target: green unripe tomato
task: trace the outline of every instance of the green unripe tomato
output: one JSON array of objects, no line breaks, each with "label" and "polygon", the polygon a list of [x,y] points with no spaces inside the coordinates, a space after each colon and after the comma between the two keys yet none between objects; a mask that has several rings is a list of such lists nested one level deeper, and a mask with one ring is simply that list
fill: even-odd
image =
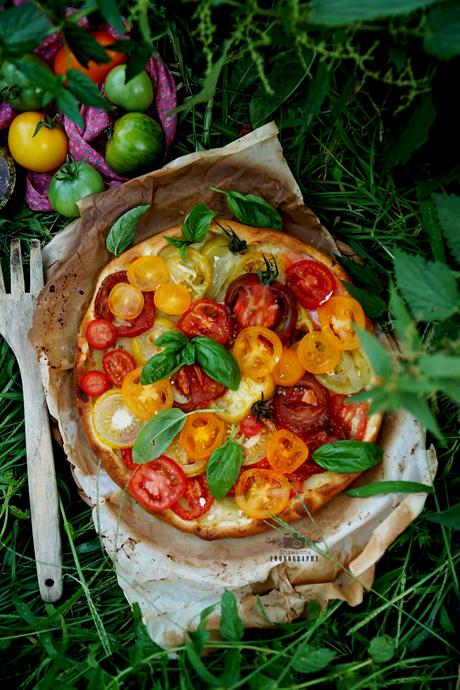
[{"label": "green unripe tomato", "polygon": [[100,173],[92,166],[82,161],[74,161],[69,157],[65,164],[56,172],[51,181],[48,190],[48,195],[50,203],[54,210],[63,215],[69,218],[79,218],[80,212],[76,202],[87,196],[103,191],[105,188],[103,179]]},{"label": "green unripe tomato", "polygon": [[164,140],[163,131],[158,122],[143,113],[133,112],[123,116],[115,122],[112,138],[107,144],[105,152],[106,161],[111,168],[120,175],[140,174],[149,170],[162,157],[164,148]]},{"label": "green unripe tomato", "polygon": [[154,93],[152,81],[144,70],[126,83],[126,65],[119,65],[110,71],[105,81],[104,88],[107,99],[112,103],[122,108],[127,111],[145,111],[152,105],[154,97]]},{"label": "green unripe tomato", "polygon": [[[16,109],[22,111],[35,111],[41,109],[45,104],[45,90],[24,73],[13,63],[5,60],[1,66],[0,71],[0,91],[1,95],[0,100],[4,100]],[[25,54],[20,59],[20,63],[38,66],[52,74],[51,69],[44,60],[32,54]]]}]

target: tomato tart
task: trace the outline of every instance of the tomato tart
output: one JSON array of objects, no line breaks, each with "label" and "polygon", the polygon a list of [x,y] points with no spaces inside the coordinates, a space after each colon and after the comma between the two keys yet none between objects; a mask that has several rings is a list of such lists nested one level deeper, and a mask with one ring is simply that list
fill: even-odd
[{"label": "tomato tart", "polygon": [[76,344],[75,380],[79,413],[91,447],[112,479],[149,513],[181,530],[208,539],[243,537],[269,529],[276,518],[290,523],[318,510],[356,479],[358,472],[325,469],[320,451],[344,440],[375,443],[382,417],[368,414],[367,402],[348,402],[349,397],[371,386],[374,378],[354,326],[374,330],[359,303],[343,287],[349,276],[334,259],[295,238],[275,230],[248,227],[232,220],[213,220],[203,241],[180,246],[181,226],[170,228],[127,250],[108,264],[98,278],[94,295],[81,324]]}]

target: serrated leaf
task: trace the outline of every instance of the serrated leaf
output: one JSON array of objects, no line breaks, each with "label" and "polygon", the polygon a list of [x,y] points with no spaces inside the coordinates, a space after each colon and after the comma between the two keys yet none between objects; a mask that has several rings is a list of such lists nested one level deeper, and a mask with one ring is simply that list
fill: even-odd
[{"label": "serrated leaf", "polygon": [[101,14],[109,25],[111,25],[120,35],[124,33],[124,28],[120,10],[116,1],[117,0],[97,0],[97,5]]},{"label": "serrated leaf", "polygon": [[440,225],[448,246],[454,258],[460,264],[460,197],[455,195],[441,194],[433,194],[432,196],[437,212]]},{"label": "serrated leaf", "polygon": [[442,435],[437,422],[426,400],[419,397],[415,394],[401,392],[399,395],[401,406],[403,407],[417,418],[421,425],[434,434],[437,438],[441,439]]},{"label": "serrated leaf", "polygon": [[400,297],[393,283],[390,287],[390,305],[391,321],[393,328],[403,347],[409,350],[418,350],[421,346],[421,339],[418,333],[416,325],[406,306]]},{"label": "serrated leaf", "polygon": [[396,650],[396,644],[393,638],[387,635],[377,636],[373,638],[369,646],[369,654],[375,663],[385,663],[391,661],[395,654]]},{"label": "serrated leaf", "polygon": [[63,34],[71,49],[77,59],[84,67],[88,67],[88,63],[91,59],[97,63],[109,63],[111,58],[107,55],[106,51],[95,39],[90,33],[77,25],[67,21],[63,28]]},{"label": "serrated leaf", "polygon": [[374,372],[380,377],[386,380],[390,378],[393,372],[393,361],[391,355],[384,347],[377,338],[367,331],[356,325],[355,329],[359,337],[361,344]]},{"label": "serrated leaf", "polygon": [[368,289],[360,288],[346,281],[341,280],[342,284],[346,287],[351,296],[358,300],[369,318],[378,318],[382,316],[386,309],[386,302]]},{"label": "serrated leaf", "polygon": [[96,84],[90,80],[88,76],[77,70],[69,69],[66,74],[66,79],[68,87],[78,100],[82,103],[107,110],[112,108],[111,104],[102,96],[100,91]]},{"label": "serrated leaf", "polygon": [[327,667],[332,662],[336,655],[336,652],[325,647],[315,647],[309,644],[304,644],[296,653],[292,661],[293,668],[298,672],[307,674],[317,672]]},{"label": "serrated leaf", "polygon": [[12,60],[12,61],[22,73],[26,75],[30,80],[37,83],[54,97],[58,91],[62,88],[62,82],[60,78],[56,76],[48,69],[44,66],[33,62],[23,61],[19,58],[17,58]]},{"label": "serrated leaf", "polygon": [[268,81],[272,88],[274,93],[268,93],[261,82],[256,89],[249,104],[249,111],[251,124],[255,128],[259,126],[293,94],[304,80],[307,75],[296,54],[293,58],[285,57],[280,61],[275,64],[272,70],[268,75]]},{"label": "serrated leaf", "polygon": [[239,616],[237,602],[233,592],[226,590],[221,598],[221,615],[219,631],[223,638],[230,641],[237,642],[242,639],[244,632],[244,625]]},{"label": "serrated leaf", "polygon": [[443,526],[449,528],[456,530],[460,530],[460,502],[446,510],[438,513],[433,513],[425,514],[424,517],[431,522],[433,522]]},{"label": "serrated leaf", "polygon": [[456,55],[460,54],[460,8],[457,2],[444,3],[433,9],[429,12],[426,18],[425,28],[424,47],[425,51],[443,60],[448,60]]},{"label": "serrated leaf", "polygon": [[334,255],[339,264],[347,271],[354,283],[361,287],[365,287],[370,289],[375,293],[380,293],[383,287],[382,282],[374,268],[361,264],[342,255]]},{"label": "serrated leaf", "polygon": [[149,204],[137,206],[127,211],[118,218],[111,228],[106,239],[106,246],[109,252],[117,256],[122,253],[125,249],[133,243],[135,239],[138,223],[141,216],[150,208]]},{"label": "serrated leaf", "polygon": [[346,490],[344,493],[348,496],[362,498],[366,497],[396,493],[426,493],[433,494],[434,492],[433,487],[418,482],[400,481],[382,481],[380,482],[375,482],[367,485]]},{"label": "serrated leaf", "polygon": [[406,125],[392,143],[384,164],[386,170],[390,169],[401,163],[405,163],[411,158],[412,154],[426,142],[428,138],[429,131],[436,117],[436,113],[431,96],[423,95],[411,115]]},{"label": "serrated leaf", "polygon": [[6,55],[20,55],[26,52],[32,51],[49,32],[52,28],[50,21],[40,9],[30,1],[26,3],[17,5],[0,12],[0,43],[3,47],[2,53],[2,57],[6,57]]},{"label": "serrated leaf", "polygon": [[[446,259],[443,238],[437,213],[433,197],[421,198],[419,201],[420,210],[422,218],[422,225],[428,236],[433,258],[438,261],[445,262]],[[421,182],[417,186],[418,196],[422,196]]]},{"label": "serrated leaf", "polygon": [[71,120],[83,129],[84,126],[84,121],[80,111],[80,106],[74,95],[68,90],[62,87],[56,96],[56,104],[59,110]]},{"label": "serrated leaf", "polygon": [[313,0],[310,4],[311,12],[308,20],[313,24],[325,26],[340,26],[357,22],[381,18],[408,14],[414,11],[434,4],[438,0],[387,0],[383,2],[376,0],[340,0]]},{"label": "serrated leaf", "polygon": [[394,250],[394,265],[397,283],[399,291],[404,297],[414,317],[418,320],[425,321],[444,320],[456,312],[459,306],[459,296],[455,276],[448,266],[439,262],[431,262],[418,255],[411,255],[399,249]]},{"label": "serrated leaf", "polygon": [[145,42],[143,41],[137,45],[135,49],[130,53],[126,69],[126,82],[128,82],[145,69],[147,63],[153,52],[153,47]]}]

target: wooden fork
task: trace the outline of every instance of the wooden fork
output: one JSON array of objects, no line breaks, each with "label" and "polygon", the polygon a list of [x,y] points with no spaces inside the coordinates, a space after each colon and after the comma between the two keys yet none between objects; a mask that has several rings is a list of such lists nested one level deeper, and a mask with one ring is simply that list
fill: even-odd
[{"label": "wooden fork", "polygon": [[10,250],[11,294],[6,293],[2,272],[0,266],[0,332],[14,352],[19,366],[23,388],[28,481],[31,513],[32,531],[40,595],[45,601],[52,602],[58,600],[62,594],[61,543],[59,529],[58,497],[48,414],[36,353],[28,337],[36,304],[36,297],[43,285],[43,273],[40,241],[31,239],[30,262],[30,291],[26,294],[22,265],[20,240],[12,239]]}]

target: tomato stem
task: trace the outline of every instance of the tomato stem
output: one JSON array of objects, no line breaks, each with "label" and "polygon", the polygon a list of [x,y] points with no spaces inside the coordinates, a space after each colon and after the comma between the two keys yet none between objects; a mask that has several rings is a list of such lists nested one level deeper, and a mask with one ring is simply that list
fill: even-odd
[{"label": "tomato stem", "polygon": [[263,256],[265,266],[260,268],[257,273],[260,280],[263,285],[269,286],[279,275],[279,271],[277,263],[275,258],[273,255],[268,259],[264,254]]}]

